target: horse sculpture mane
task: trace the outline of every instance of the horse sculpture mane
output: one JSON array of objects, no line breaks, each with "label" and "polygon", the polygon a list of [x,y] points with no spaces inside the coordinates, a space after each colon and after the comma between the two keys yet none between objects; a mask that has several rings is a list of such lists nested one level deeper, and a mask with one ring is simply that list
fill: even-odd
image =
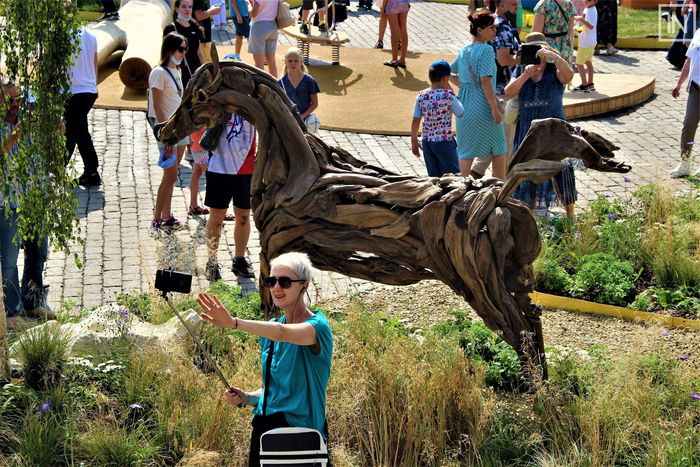
[{"label": "horse sculpture mane", "polygon": [[[455,175],[438,178],[399,175],[359,160],[343,149],[329,146],[308,132],[295,106],[270,74],[239,61],[219,61],[212,46],[212,61],[196,71],[175,114],[154,130],[164,144],[172,144],[202,128],[215,126],[227,112],[234,112],[252,122],[260,135],[251,189],[253,217],[260,236],[262,278],[269,274],[269,260],[285,252],[296,251],[306,252],[316,268],[390,285],[407,285],[426,279],[439,279],[467,301],[486,324],[516,350],[527,376],[547,375],[539,307],[529,299],[534,262],[541,250],[541,238],[530,207],[510,196],[524,179],[542,183],[564,168],[560,161],[568,157],[581,159],[586,167],[601,171],[627,173],[631,167],[611,160],[618,147],[596,134],[583,131],[560,119],[536,120],[513,158],[506,182],[493,178],[475,180]],[[269,294],[263,292],[263,304],[271,305]]]}]

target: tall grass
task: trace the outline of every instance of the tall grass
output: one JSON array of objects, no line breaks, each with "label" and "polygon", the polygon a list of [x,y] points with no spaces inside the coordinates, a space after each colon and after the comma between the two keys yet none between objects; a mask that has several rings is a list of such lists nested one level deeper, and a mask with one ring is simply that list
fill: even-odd
[{"label": "tall grass", "polygon": [[484,370],[468,361],[458,344],[457,340],[428,336],[424,342],[395,333],[369,314],[356,309],[351,312],[346,325],[336,336],[341,342],[339,355],[334,364],[332,382],[329,392],[329,420],[336,438],[348,449],[357,453],[356,460],[361,465],[383,466],[388,465],[439,465],[453,457],[468,459],[474,462],[479,461],[479,448],[485,441],[491,394],[483,385]]}]

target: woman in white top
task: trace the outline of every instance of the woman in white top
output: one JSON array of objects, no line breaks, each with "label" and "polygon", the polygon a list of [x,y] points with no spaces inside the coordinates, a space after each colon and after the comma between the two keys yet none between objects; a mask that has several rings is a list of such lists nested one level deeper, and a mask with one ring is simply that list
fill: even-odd
[{"label": "woman in white top", "polygon": [[277,45],[278,33],[276,21],[277,11],[280,0],[253,0],[253,6],[250,14],[251,18],[251,27],[249,39],[248,52],[254,56],[255,66],[263,70],[267,61],[268,70],[271,75],[277,78],[277,69],[275,55]]},{"label": "woman in white top", "polygon": [[[181,78],[180,64],[183,60],[188,46],[186,39],[182,35],[172,32],[165,37],[161,49],[161,57],[159,66],[154,67],[149,77],[149,118],[155,118],[157,122],[164,122],[173,114],[180,104],[184,87]],[[176,227],[181,224],[171,213],[171,201],[174,184],[178,176],[178,170],[185,148],[190,143],[187,137],[173,146],[165,146],[159,141],[158,146],[163,153],[159,165],[167,166],[172,164],[169,168],[164,168],[163,178],[158,189],[153,221],[151,225],[151,230],[157,232],[163,227]],[[174,157],[175,161],[168,161]]]}]

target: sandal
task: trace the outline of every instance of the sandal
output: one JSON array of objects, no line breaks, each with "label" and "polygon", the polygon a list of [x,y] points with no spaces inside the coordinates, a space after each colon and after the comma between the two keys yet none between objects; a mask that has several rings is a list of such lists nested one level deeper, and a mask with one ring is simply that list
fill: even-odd
[{"label": "sandal", "polygon": [[588,85],[580,84],[582,85],[577,86],[570,90],[573,92],[585,91],[588,89]]},{"label": "sandal", "polygon": [[374,49],[383,49],[383,42],[382,40],[378,40],[378,41],[374,47]]},{"label": "sandal", "polygon": [[188,215],[205,215],[210,213],[209,209],[197,205],[196,207],[190,206],[189,207]]},{"label": "sandal", "polygon": [[593,83],[589,83],[586,88],[585,92],[590,92],[595,91],[595,87]]},{"label": "sandal", "polygon": [[235,221],[235,215],[231,213],[227,213],[224,217],[224,221]]},{"label": "sandal", "polygon": [[389,60],[384,62],[383,61],[383,65],[388,66],[393,68],[397,68],[399,66],[399,62],[396,60]]},{"label": "sandal", "polygon": [[406,67],[406,61],[397,61],[397,63],[398,67],[403,68],[405,69]]}]

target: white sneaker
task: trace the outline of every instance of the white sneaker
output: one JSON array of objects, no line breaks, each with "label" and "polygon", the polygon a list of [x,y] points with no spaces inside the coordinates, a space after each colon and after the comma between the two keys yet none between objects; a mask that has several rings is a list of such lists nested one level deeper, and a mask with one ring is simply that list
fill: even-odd
[{"label": "white sneaker", "polygon": [[670,175],[675,178],[680,177],[684,177],[690,175],[690,166],[688,161],[682,161],[677,167],[670,172]]},{"label": "white sneaker", "polygon": [[693,178],[700,178],[700,167],[698,167],[698,168],[693,175]]}]

